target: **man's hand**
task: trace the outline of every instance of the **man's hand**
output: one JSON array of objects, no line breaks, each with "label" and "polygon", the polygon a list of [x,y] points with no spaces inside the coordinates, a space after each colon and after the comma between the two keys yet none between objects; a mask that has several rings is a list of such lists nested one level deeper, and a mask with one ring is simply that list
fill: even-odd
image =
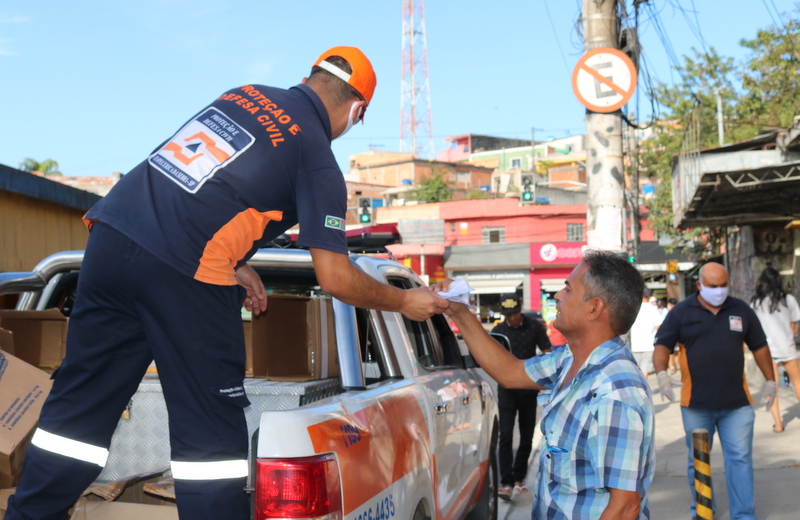
[{"label": "man's hand", "polygon": [[775,402],[777,389],[775,381],[766,381],[764,388],[762,402],[766,403],[766,410],[769,411]]},{"label": "man's hand", "polygon": [[440,297],[436,294],[423,288],[405,290],[403,296],[403,304],[400,311],[404,316],[412,320],[419,321],[423,321],[435,314],[440,314],[446,311],[450,302]]},{"label": "man's hand", "polygon": [[657,378],[662,399],[662,403],[667,398],[671,402],[675,401],[675,396],[673,391],[673,387],[677,387],[682,385],[682,383],[675,381],[668,375],[666,371],[663,370],[657,373]]},{"label": "man's hand", "polygon": [[257,315],[266,310],[267,306],[267,295],[262,281],[258,275],[249,265],[245,264],[236,270],[235,274],[238,283],[246,289],[247,295],[244,301],[244,307],[255,315]]},{"label": "man's hand", "polygon": [[[444,312],[447,316],[453,316],[461,312],[468,310],[466,305],[462,304],[462,303],[445,300],[448,304],[448,306]],[[442,281],[437,283],[432,286],[428,287],[428,291],[438,296],[438,293],[447,291],[453,280],[446,278]]]}]

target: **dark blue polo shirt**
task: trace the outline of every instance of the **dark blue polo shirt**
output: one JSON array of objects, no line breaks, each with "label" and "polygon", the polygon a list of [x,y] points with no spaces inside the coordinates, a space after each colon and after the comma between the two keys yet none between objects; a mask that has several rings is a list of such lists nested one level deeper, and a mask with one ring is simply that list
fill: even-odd
[{"label": "dark blue polo shirt", "polygon": [[345,182],[330,147],[331,129],[328,114],[320,98],[305,84],[286,90],[257,85],[249,85],[228,91],[198,113],[140,164],[122,178],[109,193],[86,214],[87,225],[97,220],[107,223],[177,270],[203,282],[220,285],[236,285],[234,270],[261,248],[295,224],[300,223],[299,245],[346,253],[345,221],[347,196]]},{"label": "dark blue polo shirt", "polygon": [[[509,340],[511,348],[511,352],[519,359],[528,359],[537,355],[536,350],[537,346],[542,353],[552,348],[550,342],[547,336],[545,327],[541,323],[534,319],[523,315],[523,322],[516,328],[509,325],[505,320],[494,327],[491,332],[505,335]],[[533,396],[538,395],[538,391],[534,390],[520,389],[502,389],[505,391],[519,395],[529,395]]]},{"label": "dark blue polo shirt", "polygon": [[744,301],[737,298],[728,297],[716,315],[701,305],[696,293],[676,305],[668,314],[656,334],[654,345],[662,345],[672,350],[679,347],[682,379],[681,396],[681,406],[706,409],[733,409],[753,403],[744,376],[744,362],[743,343],[753,351],[767,346],[766,336],[756,315]]}]

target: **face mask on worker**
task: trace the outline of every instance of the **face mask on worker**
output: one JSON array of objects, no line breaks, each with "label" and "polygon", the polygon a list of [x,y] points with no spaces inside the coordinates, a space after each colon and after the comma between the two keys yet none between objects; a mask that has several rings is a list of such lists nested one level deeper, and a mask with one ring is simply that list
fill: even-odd
[{"label": "face mask on worker", "polygon": [[361,101],[354,101],[349,112],[347,123],[345,128],[342,132],[337,138],[337,139],[341,137],[347,133],[351,129],[354,124],[354,118],[356,123],[357,122],[361,121],[363,116],[363,106],[357,106]]},{"label": "face mask on worker", "polygon": [[705,286],[700,281],[700,296],[713,307],[720,306],[724,302],[728,295],[728,287],[709,288]]}]

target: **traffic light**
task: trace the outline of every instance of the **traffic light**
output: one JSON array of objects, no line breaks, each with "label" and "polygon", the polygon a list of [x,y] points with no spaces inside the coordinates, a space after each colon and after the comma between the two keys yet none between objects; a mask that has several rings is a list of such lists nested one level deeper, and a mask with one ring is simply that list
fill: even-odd
[{"label": "traffic light", "polygon": [[520,178],[522,189],[520,195],[520,202],[524,204],[529,204],[534,202],[534,176],[531,174],[522,174]]},{"label": "traffic light", "polygon": [[636,263],[634,248],[629,245],[627,249],[627,259],[629,263],[634,264]]},{"label": "traffic light", "polygon": [[357,207],[359,223],[363,224],[370,224],[372,221],[372,197],[360,196],[357,201],[358,207]]}]

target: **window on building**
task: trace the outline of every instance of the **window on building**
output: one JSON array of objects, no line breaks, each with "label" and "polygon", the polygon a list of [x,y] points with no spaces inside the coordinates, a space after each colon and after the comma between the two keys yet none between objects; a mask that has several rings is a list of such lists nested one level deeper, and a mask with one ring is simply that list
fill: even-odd
[{"label": "window on building", "polygon": [[505,243],[505,231],[504,227],[483,227],[482,230],[482,244],[497,243]]},{"label": "window on building", "polygon": [[577,224],[571,224],[567,223],[567,242],[580,242],[584,241],[584,224],[581,223]]},{"label": "window on building", "polygon": [[450,230],[451,232],[455,232],[455,222],[450,222]]},{"label": "window on building", "polygon": [[470,172],[458,171],[456,173],[456,183],[461,184],[466,184],[470,182]]},{"label": "window on building", "polygon": [[511,165],[510,169],[521,169],[521,158],[512,158],[511,161]]}]

